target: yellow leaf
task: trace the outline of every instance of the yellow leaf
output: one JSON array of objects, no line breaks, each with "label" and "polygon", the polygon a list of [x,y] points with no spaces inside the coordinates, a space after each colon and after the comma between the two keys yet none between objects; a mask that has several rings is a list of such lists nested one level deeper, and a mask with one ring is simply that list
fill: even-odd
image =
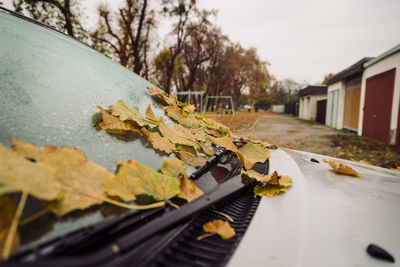
[{"label": "yellow leaf", "polygon": [[135,122],[131,121],[120,121],[119,118],[112,115],[107,111],[105,111],[102,107],[98,106],[96,107],[100,109],[102,116],[102,122],[98,125],[105,131],[111,133],[119,134],[123,134],[127,131],[134,131],[142,135]]},{"label": "yellow leaf", "polygon": [[198,237],[197,240],[200,240],[206,237],[211,236],[217,234],[222,238],[225,239],[231,239],[236,234],[234,229],[230,226],[229,222],[218,219],[207,223],[203,225],[203,229],[207,234]]},{"label": "yellow leaf", "polygon": [[250,170],[246,171],[242,170],[242,175],[244,175],[252,179],[261,183],[267,183],[267,184],[283,186],[287,187],[291,185],[292,184],[292,180],[289,176],[285,175],[279,175],[276,171],[272,174],[268,175],[261,174],[253,170]]},{"label": "yellow leaf", "polygon": [[[268,159],[270,155],[270,151],[269,150],[264,148],[261,144],[255,144],[251,142],[249,142],[239,149],[240,153],[242,153],[244,157],[248,160],[254,165],[254,163],[259,162],[263,163]],[[248,169],[250,168],[245,168]]]},{"label": "yellow leaf", "polygon": [[197,149],[199,148],[199,144],[193,140],[193,138],[189,131],[182,126],[177,124],[171,127],[169,127],[165,124],[163,120],[161,119],[159,126],[159,130],[163,136],[164,137],[171,141],[171,143],[176,144],[190,146],[194,147]]},{"label": "yellow leaf", "polygon": [[186,168],[180,160],[176,158],[172,158],[172,159],[165,158],[162,163],[161,167],[161,171],[162,173],[171,177],[175,177],[178,178],[180,174],[182,174],[186,176],[188,176],[186,172]]},{"label": "yellow leaf", "polygon": [[[17,207],[13,200],[10,197],[6,196],[0,196],[0,261],[4,260],[2,257],[4,251],[4,247],[6,242],[7,235],[11,226],[13,219],[17,209]],[[18,232],[12,242],[11,253],[12,253],[16,252],[19,248],[19,237]]]},{"label": "yellow leaf", "polygon": [[191,147],[185,146],[178,146],[177,150],[177,154],[178,154],[180,159],[186,163],[194,167],[198,167],[202,166],[206,163],[207,159],[205,157],[199,156],[197,154],[195,149]]},{"label": "yellow leaf", "polygon": [[145,112],[146,118],[153,121],[157,123],[160,121],[160,118],[157,118],[153,112],[150,105],[149,105],[146,110]]},{"label": "yellow leaf", "polygon": [[340,162],[323,159],[323,161],[329,164],[335,173],[347,175],[357,177],[361,177],[355,170],[345,164]]},{"label": "yellow leaf", "polygon": [[115,104],[110,106],[110,110],[112,115],[117,116],[122,121],[133,121],[137,123],[140,127],[146,126],[150,128],[156,128],[158,124],[158,123],[152,120],[145,117],[139,112],[138,108],[134,106],[130,107],[125,104],[122,100],[120,100]]},{"label": "yellow leaf", "polygon": [[176,151],[175,145],[170,142],[167,138],[161,137],[159,133],[157,132],[149,132],[144,126],[141,130],[148,138],[149,142],[152,144],[153,148],[158,150],[166,152],[168,154],[172,153],[172,152]]},{"label": "yellow leaf", "polygon": [[154,87],[147,87],[148,90],[151,95],[155,95],[160,97],[167,105],[177,105],[177,103],[176,99],[172,97],[167,97],[169,96],[165,93],[160,91],[158,88]]},{"label": "yellow leaf", "polygon": [[288,189],[289,188],[284,186],[270,185],[262,186],[256,185],[254,188],[254,197],[261,196],[274,197],[272,196],[277,195],[286,192]]},{"label": "yellow leaf", "polygon": [[190,113],[185,116],[182,115],[182,110],[178,106],[172,105],[174,106],[168,106],[164,107],[164,109],[169,117],[171,118],[180,124],[188,128],[196,128],[200,127],[198,121],[193,114]]},{"label": "yellow leaf", "polygon": [[180,191],[180,185],[179,181],[175,178],[162,174],[158,172],[153,169],[141,164],[134,160],[132,160],[127,162],[119,161],[117,163],[121,166],[118,175],[121,173],[125,176],[127,176],[140,179],[143,190],[143,194],[151,196],[156,200],[166,200],[171,198],[177,195]]},{"label": "yellow leaf", "polygon": [[57,177],[55,168],[39,162],[31,162],[36,160],[28,155],[21,155],[0,143],[0,195],[5,193],[20,192],[24,191],[37,198],[44,200],[55,200],[60,193],[61,185]]},{"label": "yellow leaf", "polygon": [[215,144],[226,149],[236,153],[239,152],[239,151],[235,145],[231,140],[229,137],[223,136],[225,137],[218,138],[214,138],[210,137],[210,140]]},{"label": "yellow leaf", "polygon": [[[114,176],[106,168],[88,160],[78,149],[67,147],[58,148],[53,146],[47,145],[42,149],[32,144],[26,143],[22,141],[12,140],[14,148],[18,154],[34,160],[38,163],[44,163],[56,169],[58,178],[61,183],[61,192],[65,197],[61,200],[49,203],[49,209],[57,215],[62,216],[76,209],[84,209],[94,205],[103,203],[106,196],[103,188],[105,179]],[[45,184],[42,179],[42,184]]]},{"label": "yellow leaf", "polygon": [[115,177],[110,177],[105,180],[104,187],[105,192],[110,196],[116,196],[125,201],[133,201],[136,199],[136,195],[139,195],[145,193],[141,185],[141,181],[139,178],[130,176],[126,171],[126,169],[121,169]]},{"label": "yellow leaf", "polygon": [[194,113],[195,109],[196,109],[194,105],[190,105],[188,104],[186,105],[181,105],[183,111],[189,113]]}]

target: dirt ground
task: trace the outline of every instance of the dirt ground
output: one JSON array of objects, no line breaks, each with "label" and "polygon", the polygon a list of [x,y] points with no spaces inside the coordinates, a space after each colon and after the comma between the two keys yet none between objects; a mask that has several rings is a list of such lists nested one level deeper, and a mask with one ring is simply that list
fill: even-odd
[{"label": "dirt ground", "polygon": [[385,144],[359,136],[355,133],[347,131],[339,131],[319,123],[304,120],[288,115],[262,111],[256,112],[248,112],[243,110],[235,113],[235,117],[226,115],[222,118],[214,113],[205,114],[206,116],[214,119],[228,126],[235,135],[245,137],[249,136],[253,139],[257,139],[278,145],[280,147],[289,148],[342,158],[374,165],[390,168],[400,169],[400,148]]}]

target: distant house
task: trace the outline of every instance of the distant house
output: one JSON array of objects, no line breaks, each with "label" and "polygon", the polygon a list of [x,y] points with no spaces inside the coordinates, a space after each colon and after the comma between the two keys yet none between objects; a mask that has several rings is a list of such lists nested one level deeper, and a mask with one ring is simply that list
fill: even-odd
[{"label": "distant house", "polygon": [[399,112],[400,90],[400,44],[364,64],[364,70],[362,78],[361,93],[361,103],[363,103],[360,109],[360,118],[358,126],[358,134],[384,142],[393,144],[400,145],[400,116]]},{"label": "distant house", "polygon": [[359,127],[359,117],[361,89],[362,77],[365,63],[371,60],[373,58],[367,57],[362,59],[340,72],[331,77],[327,82],[328,87],[327,104],[326,117],[325,124],[337,129],[349,129],[357,132]]},{"label": "distant house", "polygon": [[311,120],[320,122],[325,124],[325,116],[327,93],[327,86],[307,86],[307,87],[299,91],[299,118],[307,120]]}]

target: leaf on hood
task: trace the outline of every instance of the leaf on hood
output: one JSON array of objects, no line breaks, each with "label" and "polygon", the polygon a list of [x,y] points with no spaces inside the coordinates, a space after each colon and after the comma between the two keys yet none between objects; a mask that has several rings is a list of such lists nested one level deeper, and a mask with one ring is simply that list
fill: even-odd
[{"label": "leaf on hood", "polygon": [[261,196],[274,197],[272,196],[280,194],[288,191],[288,187],[283,186],[271,185],[262,186],[256,185],[254,188],[254,197]]},{"label": "leaf on hood", "polygon": [[[8,196],[0,196],[0,262],[5,259],[2,258],[2,256],[4,251],[4,247],[6,242],[7,235],[11,226],[13,219],[17,209],[17,207],[13,200],[13,199]],[[19,250],[19,237],[18,232],[12,242],[11,250],[11,254]]]},{"label": "leaf on hood", "polygon": [[150,105],[149,105],[146,110],[145,112],[146,118],[158,124],[160,122],[160,118],[157,118],[153,112]]},{"label": "leaf on hood", "polygon": [[148,138],[149,142],[152,144],[153,148],[158,150],[166,152],[168,154],[172,153],[172,152],[176,151],[175,145],[171,143],[168,139],[161,136],[160,135],[158,132],[149,132],[144,126],[141,130]]},{"label": "leaf on hood", "polygon": [[105,180],[104,187],[105,192],[110,196],[118,197],[124,201],[133,201],[136,199],[136,195],[139,195],[145,193],[141,185],[142,184],[140,179],[136,177],[132,177],[126,170],[125,168],[121,168],[117,175],[114,177],[110,177]]},{"label": "leaf on hood", "polygon": [[112,115],[117,116],[122,121],[133,121],[137,123],[140,127],[146,126],[152,129],[157,127],[158,123],[154,121],[143,116],[139,111],[137,107],[133,106],[130,107],[125,104],[122,100],[120,100],[115,104],[111,105],[109,109],[110,109]]},{"label": "leaf on hood", "polygon": [[186,129],[182,126],[178,124],[173,125],[172,127],[168,127],[164,122],[162,118],[159,125],[159,130],[163,136],[164,137],[171,141],[171,143],[179,145],[183,145],[195,147],[197,149],[199,148],[199,144],[193,140],[193,139],[188,129]]},{"label": "leaf on hood", "polygon": [[206,237],[212,236],[216,234],[218,234],[221,238],[226,239],[231,239],[236,234],[234,229],[230,226],[229,222],[218,219],[207,223],[203,225],[203,230],[207,233],[203,235],[202,235],[197,238],[197,240],[200,240]]},{"label": "leaf on hood", "polygon": [[[20,192],[24,191],[37,198],[43,200],[53,200],[57,198],[60,193],[61,185],[57,178],[56,169],[40,162],[31,162],[35,160],[27,155],[22,155],[5,146],[0,143],[0,195],[5,193]],[[27,156],[30,160],[26,159]]]},{"label": "leaf on hood", "polygon": [[[41,149],[35,145],[16,140],[12,140],[13,146],[17,153],[23,156],[34,160],[38,163],[44,163],[56,169],[58,178],[61,183],[63,198],[55,203],[53,202],[49,203],[49,209],[57,215],[62,216],[76,209],[85,209],[93,205],[99,204],[103,203],[106,196],[104,193],[104,182],[107,178],[115,176],[104,167],[94,162],[90,161],[77,148],[63,147],[59,148],[48,145]],[[46,184],[45,182],[41,181],[41,184]]]},{"label": "leaf on hood", "polygon": [[186,168],[180,160],[176,158],[168,159],[166,157],[163,161],[161,168],[162,173],[169,176],[178,178],[180,182],[180,188],[181,192],[178,195],[178,197],[186,200],[189,202],[195,199],[204,194],[202,190],[198,187],[195,181],[188,179],[189,175],[186,172]]},{"label": "leaf on hood", "polygon": [[332,161],[324,159],[322,160],[327,163],[328,163],[335,173],[340,174],[352,176],[357,177],[361,177],[354,169],[347,165],[343,163],[336,161]]},{"label": "leaf on hood", "polygon": [[162,174],[134,160],[127,161],[129,162],[118,161],[118,163],[121,167],[117,175],[121,173],[125,176],[127,176],[140,179],[142,188],[143,188],[143,193],[152,197],[156,200],[166,200],[171,198],[177,195],[180,191],[180,185],[179,181],[175,178]]},{"label": "leaf on hood", "polygon": [[176,152],[181,160],[190,165],[194,167],[198,167],[202,166],[206,163],[207,159],[205,157],[199,156],[197,155],[196,151],[193,147],[183,146],[178,146],[177,151],[178,152]]},{"label": "leaf on hood", "polygon": [[177,106],[173,105],[175,106],[168,106],[164,107],[164,109],[169,117],[171,118],[180,124],[188,128],[196,128],[200,127],[198,121],[193,114],[189,113],[184,116],[182,113],[182,109]]},{"label": "leaf on hood", "polygon": [[107,111],[105,111],[102,107],[98,106],[96,107],[100,109],[102,116],[102,122],[98,125],[105,131],[111,133],[119,134],[123,134],[127,131],[134,131],[142,135],[135,122],[131,121],[121,121],[119,118],[112,115]]},{"label": "leaf on hood", "polygon": [[268,159],[270,155],[270,151],[268,149],[264,149],[262,145],[260,144],[256,144],[249,142],[243,146],[239,149],[240,153],[242,153],[244,157],[248,160],[254,165],[254,163],[259,162],[263,163]]},{"label": "leaf on hood", "polygon": [[262,174],[257,172],[253,170],[250,170],[246,171],[242,170],[242,175],[244,175],[258,182],[263,183],[288,187],[292,184],[292,180],[289,176],[285,175],[279,175],[276,171],[269,175]]},{"label": "leaf on hood", "polygon": [[147,87],[148,90],[151,95],[155,95],[160,97],[167,105],[177,105],[177,100],[175,98],[171,97],[170,97],[165,93],[159,90],[158,88],[154,87]]}]

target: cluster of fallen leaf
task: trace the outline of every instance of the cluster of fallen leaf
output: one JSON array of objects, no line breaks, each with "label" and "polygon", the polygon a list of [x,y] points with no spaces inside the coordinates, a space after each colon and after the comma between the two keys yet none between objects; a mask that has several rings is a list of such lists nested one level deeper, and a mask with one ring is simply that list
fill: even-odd
[{"label": "cluster of fallen leaf", "polygon": [[[63,216],[72,211],[86,208],[106,202],[131,209],[147,209],[165,205],[164,201],[177,196],[190,202],[203,194],[202,190],[190,179],[182,162],[178,158],[164,159],[160,173],[134,160],[117,162],[120,166],[117,174],[110,173],[106,168],[91,161],[76,148],[64,147],[58,148],[50,145],[40,148],[35,145],[12,139],[13,150],[0,144],[0,174],[0,195],[1,199],[0,212],[0,253],[3,259],[7,259],[11,252],[18,248],[18,239],[17,227],[28,195],[41,200],[47,209],[58,216]],[[247,171],[242,174],[261,183],[256,187],[269,192],[255,191],[256,195],[269,195],[286,191],[292,179],[279,176],[260,176],[251,169],[256,162],[265,162],[269,157],[268,145],[258,141],[244,140],[237,146],[231,141],[233,137],[228,128],[204,117],[194,112],[194,106],[182,103],[151,86],[148,92],[163,102],[166,114],[175,123],[169,127],[161,117],[156,117],[149,105],[143,116],[136,107],[127,106],[122,100],[110,106],[108,110],[98,107],[102,115],[102,121],[99,125],[104,131],[114,134],[122,134],[131,131],[146,135],[153,148],[168,154],[174,153],[184,162],[195,167],[204,165],[207,160],[206,156],[214,154],[217,145],[237,154]],[[131,204],[138,195],[147,195],[154,199],[155,203],[144,205]],[[21,192],[21,199],[17,207],[9,198],[3,194]],[[272,186],[282,189],[278,192],[267,189]]]}]

